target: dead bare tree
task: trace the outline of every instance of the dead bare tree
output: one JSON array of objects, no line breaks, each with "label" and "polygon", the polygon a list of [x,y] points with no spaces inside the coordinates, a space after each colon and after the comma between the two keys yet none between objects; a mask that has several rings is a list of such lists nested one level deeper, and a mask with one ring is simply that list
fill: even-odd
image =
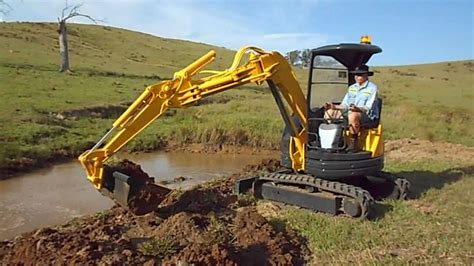
[{"label": "dead bare tree", "polygon": [[76,17],[84,17],[96,24],[98,20],[97,20],[90,16],[86,14],[81,13],[78,11],[82,4],[72,5],[68,5],[66,0],[66,5],[63,9],[60,17],[58,17],[58,29],[57,29],[59,41],[60,57],[60,65],[59,72],[70,72],[69,57],[68,43],[67,36],[67,29],[66,22],[70,19]]},{"label": "dead bare tree", "polygon": [[12,9],[10,5],[5,1],[4,0],[0,0],[0,14],[5,15],[7,15]]}]

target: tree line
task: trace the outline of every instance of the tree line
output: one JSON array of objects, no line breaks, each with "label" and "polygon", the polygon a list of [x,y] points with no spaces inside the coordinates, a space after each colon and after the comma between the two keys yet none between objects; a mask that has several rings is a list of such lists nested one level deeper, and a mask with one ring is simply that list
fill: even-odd
[{"label": "tree line", "polygon": [[292,66],[299,65],[304,67],[308,67],[309,64],[311,59],[311,49],[305,49],[301,50],[294,50],[286,53],[285,57],[289,62]]},{"label": "tree line", "polygon": [[[301,66],[305,68],[309,66],[311,62],[311,49],[304,49],[302,50],[295,50],[285,53],[285,57],[291,65],[296,66]],[[317,56],[314,60],[314,65],[316,66],[337,67],[341,66],[341,64],[331,57],[327,56]]]}]

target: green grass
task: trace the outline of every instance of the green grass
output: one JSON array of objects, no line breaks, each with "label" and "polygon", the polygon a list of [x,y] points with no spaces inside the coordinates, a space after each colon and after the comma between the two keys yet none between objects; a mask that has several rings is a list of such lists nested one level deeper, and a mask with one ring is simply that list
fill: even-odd
[{"label": "green grass", "polygon": [[153,238],[146,241],[138,245],[138,251],[145,255],[154,257],[163,258],[176,252],[177,250],[176,241],[170,237],[164,237],[166,238],[161,238],[159,239]]},{"label": "green grass", "polygon": [[405,201],[391,201],[382,203],[377,208],[378,218],[371,221],[364,221],[341,217],[332,217],[324,214],[314,213],[290,207],[284,209],[279,217],[274,219],[287,223],[307,238],[313,261],[319,264],[345,264],[350,263],[363,264],[410,264],[414,263],[431,264],[472,264],[474,257],[473,248],[472,218],[471,214],[474,210],[474,194],[471,189],[474,185],[474,170],[472,165],[467,165],[433,161],[415,161],[411,162],[399,161],[388,164],[388,169],[407,178],[412,182],[416,199]]},{"label": "green grass", "polygon": [[[165,39],[149,35],[116,28],[73,24],[69,26],[72,74],[58,73],[57,37],[54,24],[26,23],[0,23],[0,50],[5,52],[0,53],[0,96],[3,101],[0,116],[0,168],[10,167],[14,168],[26,161],[38,165],[64,157],[76,156],[96,142],[113,123],[115,115],[100,118],[87,112],[60,120],[62,113],[102,106],[125,106],[136,98],[146,86],[172,76],[173,72],[182,68],[212,48],[218,52],[217,61],[208,67],[212,69],[224,69],[229,66],[233,57],[233,51],[208,45],[179,40]],[[474,92],[470,89],[473,82],[473,61],[465,61],[427,65],[376,68],[378,72],[374,78],[385,100],[383,115],[386,137],[390,139],[405,137],[448,141],[473,146],[474,129],[470,126],[474,111],[471,103],[474,96]],[[278,148],[283,122],[269,90],[263,86],[249,85],[210,97],[205,104],[170,113],[153,124],[128,145],[125,149],[136,151],[158,149],[167,140],[185,144],[194,142],[220,144],[247,145],[266,148]],[[306,89],[306,70],[294,68],[302,88]]]},{"label": "green grass", "polygon": [[[155,36],[110,27],[69,24],[68,31],[71,65],[74,70],[79,71],[110,72],[124,73],[131,75],[158,75],[162,77],[171,77],[174,72],[185,66],[192,60],[201,56],[210,49],[215,49],[218,54],[216,61],[213,65],[218,68],[227,66],[232,55],[231,51],[221,48],[204,44],[190,42],[186,41],[160,38]],[[57,70],[59,61],[56,25],[52,23],[1,23],[0,28],[0,46],[4,52],[0,53],[0,63],[18,66],[27,66],[47,70]]]},{"label": "green grass", "polygon": [[433,64],[375,68],[380,72],[375,75],[373,80],[379,85],[381,94],[384,99],[383,118],[386,136],[390,139],[406,137],[434,140],[441,140],[473,146],[474,129],[468,125],[473,123],[474,106],[472,102],[474,98],[474,92],[471,87],[474,82],[474,61],[461,61]]}]

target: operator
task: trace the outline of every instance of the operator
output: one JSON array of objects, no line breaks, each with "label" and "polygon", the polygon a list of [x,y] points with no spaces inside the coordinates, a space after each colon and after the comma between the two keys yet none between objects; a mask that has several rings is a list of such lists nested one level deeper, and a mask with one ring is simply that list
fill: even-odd
[{"label": "operator", "polygon": [[372,128],[376,127],[380,114],[377,97],[377,87],[373,82],[369,81],[368,77],[374,75],[367,65],[362,65],[349,72],[355,75],[355,83],[350,86],[340,105],[336,105],[331,103],[326,103],[324,108],[328,111],[326,116],[333,118],[342,118],[342,113],[348,113],[349,129],[351,136],[351,141],[346,149],[349,151],[354,152],[358,151],[357,144],[358,134],[361,127],[368,128]]}]

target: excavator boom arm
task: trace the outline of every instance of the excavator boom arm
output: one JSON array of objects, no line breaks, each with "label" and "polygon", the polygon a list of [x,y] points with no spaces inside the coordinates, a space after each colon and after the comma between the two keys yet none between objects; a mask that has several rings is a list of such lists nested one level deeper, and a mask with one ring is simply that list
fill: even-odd
[{"label": "excavator boom arm", "polygon": [[[164,81],[147,87],[144,91],[120,117],[114,122],[112,127],[93,148],[80,155],[79,159],[86,171],[89,180],[94,184],[97,189],[101,189],[104,184],[104,162],[123,147],[127,143],[156,119],[162,115],[170,108],[185,108],[208,96],[250,83],[261,84],[267,80],[285,122],[290,129],[291,136],[290,147],[290,156],[292,160],[294,169],[298,171],[304,170],[304,146],[307,140],[307,111],[306,100],[290,66],[282,55],[276,52],[268,52],[255,47],[243,47],[238,51],[230,68],[223,71],[201,71],[204,67],[215,59],[215,52],[211,51],[180,71],[176,72],[173,79]],[[192,81],[193,76],[199,74],[212,73],[211,75]],[[291,117],[293,113],[300,122],[297,126]],[[242,62],[248,53],[248,62]],[[286,105],[282,102],[282,98],[286,101]]]}]

